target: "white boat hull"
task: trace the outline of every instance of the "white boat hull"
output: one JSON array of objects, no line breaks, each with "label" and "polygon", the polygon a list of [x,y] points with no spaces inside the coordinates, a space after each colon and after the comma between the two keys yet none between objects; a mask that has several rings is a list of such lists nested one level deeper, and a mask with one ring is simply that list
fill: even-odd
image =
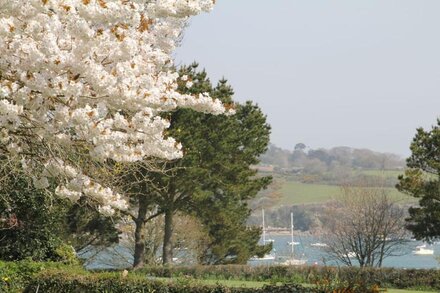
[{"label": "white boat hull", "polygon": [[284,265],[294,266],[299,265],[305,265],[307,262],[307,260],[297,259],[289,259],[282,263]]},{"label": "white boat hull", "polygon": [[271,260],[275,260],[275,256],[273,255],[266,255],[260,258],[256,257],[253,257],[249,260],[254,261],[262,261]]},{"label": "white boat hull", "polygon": [[430,249],[426,249],[423,248],[413,251],[413,254],[418,255],[432,255],[434,254],[434,250]]}]

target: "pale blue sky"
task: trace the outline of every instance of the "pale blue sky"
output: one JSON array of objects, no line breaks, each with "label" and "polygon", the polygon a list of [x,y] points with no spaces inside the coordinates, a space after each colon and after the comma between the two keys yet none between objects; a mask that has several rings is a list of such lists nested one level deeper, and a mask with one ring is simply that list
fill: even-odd
[{"label": "pale blue sky", "polygon": [[291,149],[300,141],[313,148],[340,146],[364,147],[379,151],[394,152],[405,156],[409,154],[409,145],[417,127],[430,127],[440,115],[440,0],[434,0],[319,0],[220,0],[212,13],[193,18],[186,32],[181,46],[175,54],[177,64],[186,64],[196,61],[206,69],[212,80],[216,81],[224,75],[234,87],[236,101],[252,100],[258,103],[267,115],[272,128],[271,141],[281,147]]}]

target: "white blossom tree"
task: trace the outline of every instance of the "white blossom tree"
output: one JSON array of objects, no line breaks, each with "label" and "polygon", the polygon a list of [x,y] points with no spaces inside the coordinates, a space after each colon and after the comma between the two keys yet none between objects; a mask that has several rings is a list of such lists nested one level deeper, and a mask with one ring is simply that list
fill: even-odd
[{"label": "white blossom tree", "polygon": [[215,1],[211,0],[0,0],[0,156],[16,162],[20,160],[23,169],[27,170],[33,179],[35,187],[46,188],[53,182],[57,185],[56,194],[74,201],[84,195],[95,199],[100,205],[100,210],[111,215],[115,209],[125,209],[127,204],[123,197],[97,177],[90,165],[111,162],[134,162],[150,157],[173,159],[182,156],[180,144],[164,134],[170,123],[159,114],[181,107],[188,107],[200,111],[218,114],[232,111],[206,94],[194,96],[180,94],[176,91],[178,74],[172,69],[171,55],[188,17],[211,9]]}]

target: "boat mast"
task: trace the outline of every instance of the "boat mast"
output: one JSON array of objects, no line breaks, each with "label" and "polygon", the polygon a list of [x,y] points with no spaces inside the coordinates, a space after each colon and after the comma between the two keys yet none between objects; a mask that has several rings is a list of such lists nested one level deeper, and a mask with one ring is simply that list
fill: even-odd
[{"label": "boat mast", "polygon": [[263,244],[266,244],[265,226],[264,213],[264,207],[262,210],[262,228],[263,240]]},{"label": "boat mast", "polygon": [[294,252],[294,245],[293,230],[294,226],[293,228],[293,212],[291,212],[291,253],[293,258]]}]

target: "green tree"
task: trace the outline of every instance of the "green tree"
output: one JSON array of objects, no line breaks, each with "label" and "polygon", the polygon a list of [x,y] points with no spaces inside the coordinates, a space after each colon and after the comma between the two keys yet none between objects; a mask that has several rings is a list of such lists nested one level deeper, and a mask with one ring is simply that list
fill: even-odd
[{"label": "green tree", "polygon": [[[258,157],[266,151],[269,140],[270,127],[266,122],[266,118],[258,107],[250,102],[236,105],[236,114],[231,116],[217,116],[199,113],[188,109],[182,109],[168,114],[172,125],[167,133],[184,145],[184,158],[171,162],[166,162],[158,172],[151,171],[151,168],[142,168],[132,171],[132,182],[139,178],[146,184],[130,186],[139,193],[134,199],[139,207],[134,219],[138,233],[136,243],[134,267],[143,266],[143,244],[142,223],[159,214],[164,214],[165,220],[163,246],[163,264],[172,262],[173,250],[172,236],[173,232],[173,215],[180,210],[200,218],[211,238],[210,248],[216,246],[218,250],[209,249],[210,259],[216,259],[213,263],[219,263],[221,258],[243,263],[252,254],[257,253],[261,255],[264,251],[248,251],[257,249],[259,236],[259,231],[246,228],[245,222],[248,212],[246,201],[256,195],[258,191],[267,186],[271,182],[271,177],[260,177],[249,167],[258,163]],[[213,87],[205,71],[197,71],[197,64],[180,69],[179,92],[196,95],[205,92],[227,104],[232,104],[233,89],[222,79],[215,88]],[[148,212],[156,208],[158,213],[148,216]],[[217,236],[223,231],[227,231],[220,240]],[[227,216],[231,223],[221,222]],[[192,87],[187,87],[188,82],[192,83]],[[242,240],[243,244],[235,245]]]},{"label": "green tree", "polygon": [[262,246],[258,244],[261,234],[261,228],[257,227],[246,227],[246,221],[249,216],[249,210],[247,206],[239,203],[235,200],[219,200],[214,197],[206,200],[200,207],[207,206],[211,208],[199,208],[197,213],[209,236],[202,250],[197,257],[200,264],[245,264],[251,257],[256,256],[262,257],[272,249],[272,243]]},{"label": "green tree", "polygon": [[410,147],[411,151],[411,155],[407,160],[407,165],[409,169],[406,171],[404,176],[399,176],[399,183],[397,187],[399,190],[419,199],[419,206],[409,208],[409,217],[407,220],[407,227],[414,235],[418,239],[422,239],[430,241],[440,238],[440,119],[437,119],[437,125],[434,125],[429,132],[419,127]]},{"label": "green tree", "polygon": [[50,189],[40,190],[35,188],[29,175],[19,171],[16,165],[12,165],[6,158],[2,158],[0,172],[1,187],[0,192],[0,259],[12,261],[28,258],[38,261],[50,260],[55,261],[71,261],[65,258],[75,258],[75,252],[91,246],[105,246],[118,240],[118,232],[110,218],[105,217],[98,212],[96,208],[92,206],[88,199],[83,198],[77,203],[73,204],[69,200],[56,197]]},{"label": "green tree", "polygon": [[58,255],[57,250],[62,244],[61,233],[61,226],[56,224],[62,222],[62,216],[64,212],[62,200],[57,198],[53,198],[46,192],[40,190],[36,190],[25,176],[14,172],[6,174],[2,174],[2,187],[0,191],[0,259],[8,261],[22,260],[28,258],[38,261],[49,260],[59,260],[60,256]]}]

